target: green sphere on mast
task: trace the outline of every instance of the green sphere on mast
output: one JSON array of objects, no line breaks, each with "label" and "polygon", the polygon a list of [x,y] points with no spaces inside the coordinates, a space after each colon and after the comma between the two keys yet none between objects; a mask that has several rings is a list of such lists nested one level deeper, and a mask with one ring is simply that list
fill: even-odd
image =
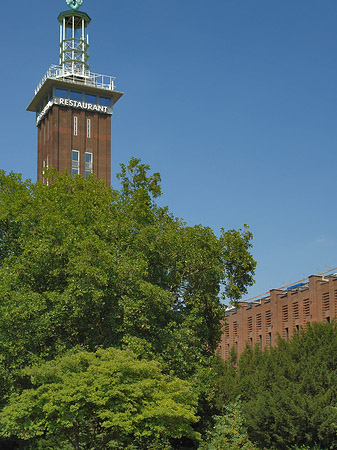
[{"label": "green sphere on mast", "polygon": [[82,4],[83,2],[83,0],[66,0],[67,5],[72,9],[72,10],[77,11]]}]

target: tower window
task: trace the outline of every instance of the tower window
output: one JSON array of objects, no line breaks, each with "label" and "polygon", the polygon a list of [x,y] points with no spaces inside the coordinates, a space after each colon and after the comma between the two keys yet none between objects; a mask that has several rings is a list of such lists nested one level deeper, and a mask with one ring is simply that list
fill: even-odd
[{"label": "tower window", "polygon": [[93,167],[93,157],[92,153],[86,152],[85,155],[85,178],[86,178],[92,173]]},{"label": "tower window", "polygon": [[74,136],[77,136],[78,134],[78,117],[76,116],[74,116]]},{"label": "tower window", "polygon": [[87,138],[91,138],[91,119],[87,119]]},{"label": "tower window", "polygon": [[110,107],[111,105],[111,100],[110,98],[100,97],[99,96],[99,101],[100,105],[105,106],[106,106]]},{"label": "tower window", "polygon": [[67,90],[56,88],[55,89],[55,96],[57,97],[64,98],[68,98],[68,94]]},{"label": "tower window", "polygon": [[77,174],[79,174],[80,160],[80,158],[79,151],[75,150],[72,150],[72,162],[71,175],[73,176]]},{"label": "tower window", "polygon": [[85,100],[87,103],[91,103],[96,104],[97,102],[97,97],[93,95],[87,94],[85,94]]},{"label": "tower window", "polygon": [[46,182],[46,178],[44,177],[45,173],[45,169],[47,168],[46,160],[43,160],[43,168],[42,173],[43,177],[42,180],[44,184]]},{"label": "tower window", "polygon": [[72,100],[81,101],[82,101],[82,93],[80,92],[71,91],[70,93],[70,97]]},{"label": "tower window", "polygon": [[48,187],[49,185],[49,179],[44,177],[44,176],[46,172],[44,171],[49,168],[49,155],[47,155],[47,159],[45,160],[43,160],[43,168],[42,173],[43,177],[42,179],[43,183],[46,183]]}]

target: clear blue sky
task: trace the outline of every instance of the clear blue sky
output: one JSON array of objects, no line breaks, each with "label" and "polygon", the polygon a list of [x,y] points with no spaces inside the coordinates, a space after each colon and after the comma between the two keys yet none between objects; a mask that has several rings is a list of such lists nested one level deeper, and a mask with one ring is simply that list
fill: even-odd
[{"label": "clear blue sky", "polygon": [[[117,76],[117,89],[126,93],[116,105],[112,123],[112,172],[117,173],[120,162],[127,162],[131,156],[139,157],[162,175],[164,193],[161,202],[190,225],[201,223],[219,232],[220,228],[236,228],[248,223],[255,237],[253,253],[258,262],[255,286],[249,290],[250,297],[337,265],[336,209],[337,159],[337,0],[173,0],[169,1],[155,0],[84,0],[81,10],[91,15],[90,36],[91,71]],[[1,46],[2,54],[0,120],[1,169],[22,173],[24,178],[36,179],[37,134],[33,114],[25,111],[36,86],[51,63],[58,64],[58,13],[68,8],[64,0],[43,2],[18,0],[15,4],[6,1],[2,6]]]}]

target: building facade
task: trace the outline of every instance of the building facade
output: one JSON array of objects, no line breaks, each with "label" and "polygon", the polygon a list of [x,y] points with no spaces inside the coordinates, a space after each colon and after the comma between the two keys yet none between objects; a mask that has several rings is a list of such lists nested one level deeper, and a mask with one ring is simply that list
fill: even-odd
[{"label": "building facade", "polygon": [[111,117],[114,105],[123,94],[115,90],[115,77],[91,72],[89,66],[89,38],[88,29],[91,19],[86,13],[78,11],[78,7],[83,2],[67,1],[71,9],[60,14],[58,18],[60,29],[60,45],[59,66],[52,65],[47,72],[35,90],[35,94],[27,109],[36,113],[36,124],[38,131],[38,150],[37,177],[38,181],[45,181],[44,172],[47,167],[52,167],[61,172],[66,171],[72,175],[79,174],[86,178],[92,172],[99,178],[104,179],[109,187],[111,180]]},{"label": "building facade", "polygon": [[227,319],[224,325],[224,331],[219,349],[223,359],[227,359],[233,346],[240,357],[247,344],[253,347],[257,344],[263,349],[268,348],[276,344],[278,335],[287,340],[302,327],[311,322],[331,321],[337,314],[337,272],[325,277],[314,275],[310,276],[306,282],[299,283],[286,289],[275,289],[270,291],[269,295],[260,299],[246,302],[240,302],[238,308],[230,308],[227,312]]}]

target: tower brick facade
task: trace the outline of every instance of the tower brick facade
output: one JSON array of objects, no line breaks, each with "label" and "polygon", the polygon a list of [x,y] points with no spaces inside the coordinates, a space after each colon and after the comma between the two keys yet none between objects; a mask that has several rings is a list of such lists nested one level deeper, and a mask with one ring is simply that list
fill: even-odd
[{"label": "tower brick facade", "polygon": [[[72,171],[72,150],[79,151],[79,174],[85,177],[85,154],[88,153],[92,155],[92,165],[91,170],[97,177],[106,181],[109,186],[111,182],[111,116],[107,115],[78,110],[68,107],[54,105],[46,116],[38,125],[38,154],[37,175],[38,181],[43,181],[43,169],[48,166],[55,168],[60,172],[68,171],[69,175]],[[75,134],[75,122],[77,119],[77,129]]]}]

